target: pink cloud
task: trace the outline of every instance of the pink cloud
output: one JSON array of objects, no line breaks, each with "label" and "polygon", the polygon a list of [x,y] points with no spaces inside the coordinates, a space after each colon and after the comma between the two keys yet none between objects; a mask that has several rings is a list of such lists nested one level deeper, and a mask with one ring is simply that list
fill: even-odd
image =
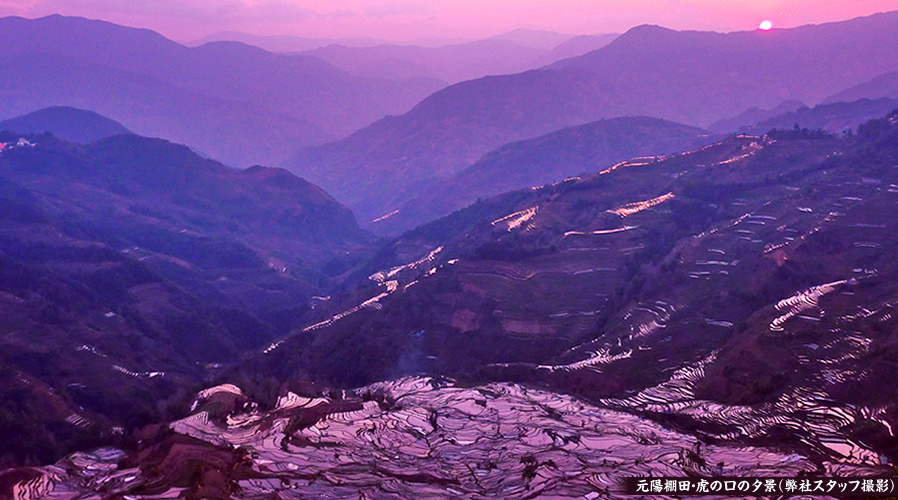
[{"label": "pink cloud", "polygon": [[814,0],[598,0],[142,0],[0,0],[0,15],[20,15],[32,17],[56,13],[89,17],[154,29],[177,39],[196,38],[215,31],[238,30],[264,34],[288,34],[317,37],[369,36],[400,40],[427,37],[482,37],[521,27],[552,30],[574,34],[620,32],[638,24],[651,23],[673,28],[726,31],[754,29],[762,19],[771,19],[778,28],[841,20],[898,8],[894,0],[849,0],[837,2]]}]

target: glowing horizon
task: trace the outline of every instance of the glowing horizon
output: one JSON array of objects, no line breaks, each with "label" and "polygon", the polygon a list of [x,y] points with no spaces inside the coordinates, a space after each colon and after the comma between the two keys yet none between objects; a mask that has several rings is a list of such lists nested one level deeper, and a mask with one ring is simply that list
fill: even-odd
[{"label": "glowing horizon", "polygon": [[127,0],[0,0],[0,16],[40,17],[54,13],[100,19],[124,25],[151,29],[176,40],[187,41],[223,31],[237,31],[259,35],[289,35],[319,38],[343,38],[366,37],[398,41],[440,38],[474,39],[486,37],[520,28],[548,30],[571,35],[623,32],[639,24],[656,24],[677,30],[744,31],[759,29],[761,21],[768,21],[778,28],[839,21],[898,9],[897,0],[857,0],[850,2],[831,2],[824,0],[757,0],[750,2],[726,0],[634,0],[624,3],[613,0],[230,0],[157,0],[153,2],[131,2]]}]

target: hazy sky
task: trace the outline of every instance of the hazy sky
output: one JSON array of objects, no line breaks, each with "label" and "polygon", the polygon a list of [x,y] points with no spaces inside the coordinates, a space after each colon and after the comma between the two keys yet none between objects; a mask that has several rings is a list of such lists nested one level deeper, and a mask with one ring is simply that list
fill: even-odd
[{"label": "hazy sky", "polygon": [[126,25],[151,28],[177,40],[192,40],[218,31],[237,30],[260,34],[283,34],[328,38],[365,36],[395,40],[444,37],[474,38],[488,36],[520,27],[551,30],[572,34],[592,34],[624,31],[632,26],[648,23],[679,29],[726,31],[755,29],[762,20],[770,19],[776,28],[834,21],[890,10],[898,10],[898,0],[0,0],[0,15],[35,17],[56,13],[102,19]]}]

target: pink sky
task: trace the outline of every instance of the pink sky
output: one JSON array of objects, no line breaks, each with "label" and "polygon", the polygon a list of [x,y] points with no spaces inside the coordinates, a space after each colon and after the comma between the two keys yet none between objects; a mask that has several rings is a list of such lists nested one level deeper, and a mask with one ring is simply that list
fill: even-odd
[{"label": "pink sky", "polygon": [[593,34],[624,31],[636,25],[648,23],[679,29],[730,31],[755,29],[762,20],[770,19],[776,28],[843,20],[884,11],[898,10],[898,0],[0,0],[0,16],[14,15],[36,17],[56,13],[102,19],[126,25],[150,28],[177,40],[192,40],[219,31],[233,30],[261,34],[274,34],[329,38],[352,37],[371,37],[392,40],[445,37],[472,38],[484,37],[518,28],[545,29],[571,34]]}]

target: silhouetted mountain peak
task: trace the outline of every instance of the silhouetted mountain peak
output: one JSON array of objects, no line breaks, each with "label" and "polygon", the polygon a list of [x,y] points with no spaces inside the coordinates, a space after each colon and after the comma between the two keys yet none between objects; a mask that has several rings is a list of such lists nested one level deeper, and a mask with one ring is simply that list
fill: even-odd
[{"label": "silhouetted mountain peak", "polygon": [[642,24],[628,30],[622,34],[609,45],[609,48],[613,48],[618,49],[623,48],[652,46],[660,42],[669,41],[674,39],[683,32],[653,24]]},{"label": "silhouetted mountain peak", "polygon": [[310,194],[314,193],[318,198],[337,204],[336,200],[319,187],[303,178],[296,175],[283,168],[255,165],[240,172],[241,176],[252,179],[266,186],[280,189],[303,190],[307,190]]},{"label": "silhouetted mountain peak", "polygon": [[121,134],[131,134],[129,130],[119,123],[92,111],[80,109],[68,106],[53,106],[0,122],[0,130],[14,131],[25,134],[37,134],[48,132],[68,141],[86,144],[108,137]]},{"label": "silhouetted mountain peak", "polygon": [[[105,21],[82,17],[54,14],[45,17],[30,19],[19,17],[0,18],[0,40],[11,41],[19,37],[19,44],[6,48],[19,51],[13,47],[63,47],[68,44],[69,53],[89,55],[93,52],[107,53],[131,50],[141,47],[151,48],[157,50],[182,46],[149,29],[128,27]],[[28,44],[22,44],[21,40],[27,40]]]},{"label": "silhouetted mountain peak", "polygon": [[628,38],[648,35],[653,34],[671,34],[679,32],[673,29],[653,24],[640,24],[626,31],[621,37],[628,37]]}]

